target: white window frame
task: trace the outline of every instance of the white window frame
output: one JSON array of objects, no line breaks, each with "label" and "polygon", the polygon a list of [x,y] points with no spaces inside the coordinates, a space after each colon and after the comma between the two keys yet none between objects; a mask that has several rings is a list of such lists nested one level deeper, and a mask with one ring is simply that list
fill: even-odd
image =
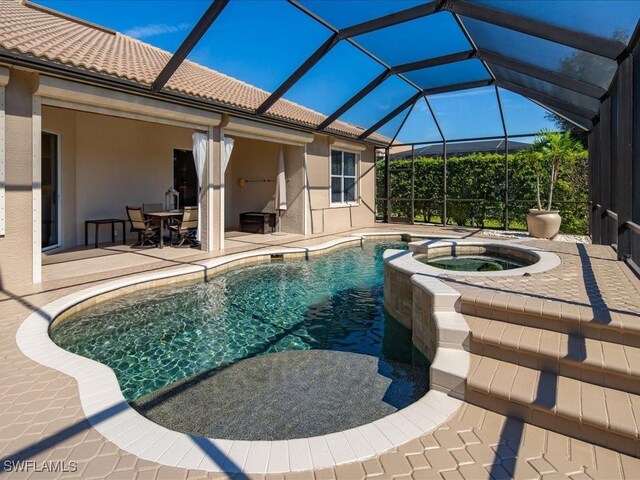
[{"label": "white window frame", "polygon": [[[64,210],[63,206],[62,189],[62,136],[58,131],[47,129],[41,129],[40,135],[42,138],[42,134],[48,134],[56,137],[56,152],[57,158],[56,160],[57,176],[56,188],[57,192],[56,198],[57,214],[57,236],[58,242],[54,245],[47,247],[41,248],[42,252],[63,248],[63,223],[62,218]],[[42,160],[40,156],[40,170],[42,167]],[[40,174],[40,182],[42,181],[41,172]]]},{"label": "white window frame", "polygon": [[[340,149],[331,149],[329,156],[329,194],[330,206],[333,207],[356,206],[360,204],[359,174],[360,168],[360,153],[348,150]],[[355,171],[353,176],[349,175],[344,175],[344,157],[345,153],[353,154],[355,157]],[[355,191],[353,201],[344,201],[344,196],[345,192],[344,185],[344,178],[353,178]],[[337,152],[341,153],[342,163],[342,175],[334,175],[332,171],[333,152]],[[337,202],[333,202],[333,195],[332,184],[333,178],[341,178],[341,201]]]}]

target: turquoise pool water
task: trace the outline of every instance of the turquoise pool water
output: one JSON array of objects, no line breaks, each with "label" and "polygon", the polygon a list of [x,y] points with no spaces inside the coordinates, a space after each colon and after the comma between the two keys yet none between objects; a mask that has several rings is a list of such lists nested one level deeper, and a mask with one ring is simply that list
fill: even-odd
[{"label": "turquoise pool water", "polygon": [[308,260],[278,261],[233,270],[215,277],[209,281],[168,286],[121,297],[85,310],[51,329],[51,338],[62,348],[105,364],[114,370],[126,399],[132,401],[183,378],[260,355],[293,350],[324,349],[359,353],[379,357],[378,371],[392,380],[389,402],[400,408],[422,396],[428,388],[427,361],[412,345],[410,332],[385,313],[382,304],[383,265],[382,254],[386,248],[407,249],[404,243],[366,242],[363,248],[353,247]]},{"label": "turquoise pool water", "polygon": [[501,271],[524,267],[524,264],[513,260],[495,256],[483,254],[484,255],[461,255],[441,257],[434,258],[429,260],[425,257],[418,260],[422,262],[434,267],[446,270],[455,271],[481,272],[496,271]]}]

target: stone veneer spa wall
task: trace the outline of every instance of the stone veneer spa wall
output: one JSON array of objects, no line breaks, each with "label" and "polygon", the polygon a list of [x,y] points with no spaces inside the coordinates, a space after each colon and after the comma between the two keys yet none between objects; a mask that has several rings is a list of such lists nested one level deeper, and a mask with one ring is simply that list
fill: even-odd
[{"label": "stone veneer spa wall", "polygon": [[[553,268],[560,264],[560,259],[555,255],[540,249],[518,245],[514,242],[491,242],[455,240],[439,241],[429,240],[409,244],[410,251],[386,250],[384,257],[384,306],[387,312],[412,331],[413,344],[430,360],[430,388],[464,400],[464,387],[469,367],[469,327],[460,310],[459,301],[460,293],[439,278],[447,276],[500,276],[529,275]],[[486,253],[497,253],[527,261],[531,265],[510,270],[485,272],[463,272],[438,269],[419,260],[420,256]]]}]

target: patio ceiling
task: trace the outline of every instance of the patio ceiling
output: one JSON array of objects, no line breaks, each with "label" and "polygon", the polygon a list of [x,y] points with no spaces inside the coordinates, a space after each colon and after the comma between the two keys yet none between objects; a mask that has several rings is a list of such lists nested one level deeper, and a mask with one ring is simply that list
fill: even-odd
[{"label": "patio ceiling", "polygon": [[[349,89],[343,85],[327,103],[335,106],[316,130],[323,131],[338,119],[357,124],[365,130],[359,138],[364,140],[376,132],[393,139],[419,104],[442,141],[461,138],[443,128],[437,111],[431,103],[440,95],[472,89],[494,98],[500,118],[500,136],[512,133],[501,102],[503,91],[508,90],[524,97],[585,130],[589,130],[616,74],[618,64],[628,56],[639,37],[640,2],[583,0],[443,0],[425,2],[410,0],[378,0],[374,2],[355,0],[283,0],[287,8],[297,9],[318,28],[313,32],[322,40],[288,75],[255,111],[258,116],[268,116],[275,103],[300,85],[313,89],[313,74],[355,60],[368,63],[367,67],[346,74],[357,77],[358,89],[344,96]],[[215,40],[215,24],[225,22],[224,9],[239,8],[228,0],[214,0],[153,83],[152,90],[158,93],[202,39]],[[287,52],[280,52],[270,60],[277,63],[282,55],[303,56],[290,41]],[[263,41],[282,34],[269,28],[269,18],[264,21]],[[337,73],[335,83],[340,85],[342,78]]]}]

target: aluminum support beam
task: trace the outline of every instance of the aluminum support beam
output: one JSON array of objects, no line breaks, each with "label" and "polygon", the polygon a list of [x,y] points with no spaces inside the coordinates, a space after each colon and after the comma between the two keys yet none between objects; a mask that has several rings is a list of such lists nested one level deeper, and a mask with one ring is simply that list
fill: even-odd
[{"label": "aluminum support beam", "polygon": [[168,62],[156,78],[151,86],[151,90],[156,93],[162,90],[171,77],[183,62],[191,51],[197,44],[227,5],[230,0],[214,0]]},{"label": "aluminum support beam", "polygon": [[615,60],[625,51],[626,47],[624,43],[600,37],[529,18],[481,5],[460,0],[448,0],[445,9],[462,16],[471,18],[540,38]]},{"label": "aluminum support beam", "polygon": [[329,52],[340,40],[339,35],[334,33],[299,67],[256,109],[256,114],[261,115],[264,113],[292,87],[299,80]]},{"label": "aluminum support beam", "polygon": [[491,65],[494,65],[556,85],[585,95],[594,98],[600,99],[605,95],[606,91],[604,88],[579,80],[568,77],[562,74],[541,68],[485,50],[479,50],[476,56]]}]

